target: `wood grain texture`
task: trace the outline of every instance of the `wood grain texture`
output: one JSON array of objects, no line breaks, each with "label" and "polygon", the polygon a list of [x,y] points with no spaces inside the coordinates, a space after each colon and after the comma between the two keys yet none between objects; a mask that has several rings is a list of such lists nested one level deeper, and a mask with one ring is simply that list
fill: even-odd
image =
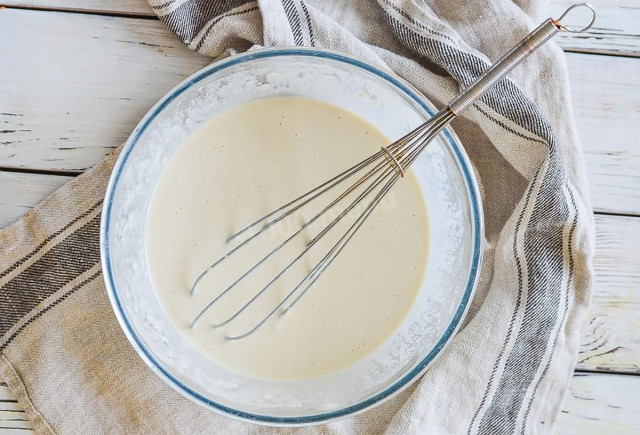
[{"label": "wood grain texture", "polygon": [[624,375],[598,374],[591,374],[577,373],[573,378],[569,393],[565,399],[554,433],[561,435],[628,435],[640,433],[640,401],[637,396],[640,391],[640,377]]},{"label": "wood grain texture", "polygon": [[[24,42],[19,47],[8,38],[0,38],[0,51],[6,54],[2,62],[10,68],[0,68],[0,92],[4,97],[0,105],[0,167],[79,172],[93,165],[124,141],[142,116],[155,101],[180,81],[208,63],[209,59],[193,53],[181,45],[158,21],[33,11],[5,10],[0,12],[0,27]],[[567,57],[578,128],[585,152],[594,207],[598,211],[640,215],[640,149],[636,145],[640,132],[640,88],[636,85],[640,72],[640,63],[636,59],[568,53]]]},{"label": "wood grain texture", "polygon": [[567,59],[576,126],[582,144],[589,177],[589,185],[595,211],[640,215],[640,87],[638,83],[640,75],[640,59],[580,54],[567,54]]},{"label": "wood grain texture", "polygon": [[[640,57],[640,34],[639,30],[640,16],[640,3],[636,0],[590,0],[589,3],[593,5],[597,13],[597,18],[593,28],[582,34],[576,34],[560,33],[557,37],[557,42],[566,50],[570,51]],[[576,0],[552,0],[549,5],[548,11],[552,17],[558,17]],[[574,23],[584,23],[584,20],[580,21],[576,20]],[[579,18],[587,15],[575,15]]]},{"label": "wood grain texture", "polygon": [[577,368],[586,370],[623,372],[640,374],[640,287],[640,217],[608,216],[596,216],[596,251],[594,260],[595,282],[591,305],[582,328]]},{"label": "wood grain texture", "polygon": [[109,14],[109,13],[153,17],[155,16],[149,4],[144,0],[4,0],[3,5],[10,6],[28,8],[32,8],[78,12],[100,13]]},{"label": "wood grain texture", "polygon": [[186,77],[209,63],[210,59],[191,52],[157,21],[75,14],[4,9],[0,11],[0,31],[12,38],[0,38],[0,51],[3,55],[0,75],[0,167],[14,167],[81,171],[95,164],[124,141],[137,122],[160,97]]},{"label": "wood grain texture", "polygon": [[[557,36],[557,41],[565,50],[583,52],[636,56],[640,55],[640,37],[638,30],[638,24],[640,20],[640,4],[635,0],[593,0],[589,2],[596,8],[598,15],[596,24],[589,32],[579,35],[563,33]],[[2,3],[8,6],[43,8],[43,9],[87,12],[115,13],[154,17],[154,15],[146,0],[6,0]],[[575,2],[572,0],[551,0],[546,14],[557,18],[570,5]]]},{"label": "wood grain texture", "polygon": [[[563,404],[561,412],[553,432],[559,435],[593,435],[614,434],[618,435],[637,434],[640,429],[640,403],[637,399],[637,393],[640,389],[640,377],[619,375],[586,374],[578,373],[573,377],[571,386]],[[35,432],[17,429],[31,427],[30,423],[25,421],[8,421],[15,413],[4,413],[0,412],[0,429],[4,427],[15,428],[15,432],[0,430],[2,435],[30,434]],[[6,387],[0,386],[0,397],[12,398],[11,394]]]},{"label": "wood grain texture", "polygon": [[0,228],[7,226],[29,211],[30,209],[56,190],[73,177],[37,174],[19,173],[0,171]]}]

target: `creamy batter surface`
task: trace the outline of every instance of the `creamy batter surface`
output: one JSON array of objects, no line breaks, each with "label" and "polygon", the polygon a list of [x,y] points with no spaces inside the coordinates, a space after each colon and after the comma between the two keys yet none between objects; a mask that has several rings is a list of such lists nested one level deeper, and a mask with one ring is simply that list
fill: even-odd
[{"label": "creamy batter surface", "polygon": [[400,180],[330,267],[292,310],[282,317],[276,315],[253,334],[242,340],[225,340],[225,335],[246,333],[278,303],[322,257],[362,209],[352,211],[345,223],[336,227],[236,319],[217,329],[213,325],[230,317],[304,249],[305,245],[337,212],[305,228],[304,233],[220,299],[192,329],[189,324],[203,307],[313,215],[316,209],[343,191],[335,188],[324,201],[271,229],[257,244],[253,242],[220,265],[202,281],[194,297],[188,293],[195,279],[205,268],[238,243],[225,240],[241,228],[389,144],[389,139],[363,119],[336,107],[310,99],[295,97],[278,97],[254,101],[226,112],[203,125],[179,148],[161,175],[149,210],[146,234],[147,259],[159,300],[173,323],[196,349],[227,368],[254,377],[280,379],[314,377],[346,367],[370,353],[392,334],[413,304],[427,264],[428,230],[426,209],[417,182],[411,171]]}]

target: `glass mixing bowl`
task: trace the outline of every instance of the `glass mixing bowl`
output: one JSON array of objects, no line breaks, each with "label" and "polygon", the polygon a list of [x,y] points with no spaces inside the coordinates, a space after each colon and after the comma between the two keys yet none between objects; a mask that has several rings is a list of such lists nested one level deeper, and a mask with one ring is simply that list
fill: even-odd
[{"label": "glass mixing bowl", "polygon": [[429,216],[429,260],[416,302],[396,332],[374,352],[346,369],[311,379],[283,381],[255,379],[228,370],[199,353],[184,340],[165,314],[154,292],[148,268],[145,249],[145,223],[154,188],[164,167],[182,142],[203,123],[220,113],[245,102],[271,96],[294,95],[317,99],[353,112],[376,126],[390,138],[398,138],[434,114],[434,106],[409,85],[392,74],[362,61],[335,52],[297,48],[253,51],[218,62],[191,76],[163,97],[143,118],[130,136],[117,161],[106,192],[101,229],[101,256],[106,286],[111,303],[122,328],[137,353],[165,382],[190,399],[229,416],[257,423],[276,425],[302,425],[328,421],[359,412],[384,401],[420,377],[453,337],[470,303],[479,274],[483,228],[480,196],[471,165],[459,141],[450,129],[446,129],[411,167],[419,180]]}]

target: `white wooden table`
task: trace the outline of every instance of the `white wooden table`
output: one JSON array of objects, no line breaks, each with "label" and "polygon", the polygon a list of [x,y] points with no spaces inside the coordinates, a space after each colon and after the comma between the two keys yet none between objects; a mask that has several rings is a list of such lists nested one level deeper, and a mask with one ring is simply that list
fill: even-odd
[{"label": "white wooden table", "polygon": [[[211,61],[188,50],[156,20],[145,0],[4,0],[5,9],[0,9],[0,228],[14,221],[57,188],[103,158],[124,141],[142,115],[163,94],[181,80]],[[640,0],[592,0],[599,16],[595,27],[585,36],[560,36],[558,40],[566,52],[576,119],[587,165],[597,229],[595,262],[596,276],[592,306],[582,329],[581,345],[570,393],[565,402],[555,432],[562,434],[609,434],[640,433],[640,232],[640,26]],[[19,404],[14,400],[4,384],[0,383],[0,435],[30,432]],[[560,11],[570,3],[565,0],[552,0],[552,12]]]}]

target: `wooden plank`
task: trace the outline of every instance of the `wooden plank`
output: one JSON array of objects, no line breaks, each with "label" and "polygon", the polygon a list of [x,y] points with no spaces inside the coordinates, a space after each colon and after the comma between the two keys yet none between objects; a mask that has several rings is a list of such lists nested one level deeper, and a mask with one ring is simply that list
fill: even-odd
[{"label": "wooden plank", "polygon": [[29,211],[33,207],[73,177],[37,174],[17,173],[0,171],[0,228],[7,226]]},{"label": "wooden plank", "polygon": [[3,35],[13,35],[9,38],[0,38],[0,51],[3,55],[0,78],[0,167],[13,167],[81,171],[94,164],[123,142],[140,118],[161,96],[186,77],[209,63],[211,59],[189,52],[159,21],[75,14],[4,9],[0,14],[0,27]]},{"label": "wooden plank", "polygon": [[[637,399],[637,391],[640,391],[640,377],[618,375],[584,374],[577,373],[574,377],[568,394],[563,404],[554,432],[561,435],[586,435],[615,434],[620,435],[636,433],[640,432],[640,403]],[[30,423],[22,421],[9,422],[2,420],[3,416],[0,412],[0,435],[13,435],[17,433],[25,435],[34,432],[23,430],[7,431],[4,427],[19,427],[30,428]],[[8,391],[5,387],[0,387],[0,395],[3,389]]]},{"label": "wooden plank", "polygon": [[13,401],[15,401],[15,399],[7,387],[6,384],[2,383],[1,385],[0,383],[0,402]]},{"label": "wooden plank", "polygon": [[596,211],[640,215],[640,150],[638,139],[640,135],[640,87],[637,82],[640,75],[640,63],[638,59],[578,54],[566,54],[571,86],[571,93],[578,134],[582,144],[589,177],[589,183],[593,205]]},{"label": "wooden plank", "polygon": [[[591,2],[596,9],[598,16],[597,21],[593,29],[583,35],[576,35],[564,33],[557,36],[557,41],[565,50],[572,51],[636,56],[640,55],[640,43],[637,25],[640,21],[640,6],[636,0],[596,0]],[[43,9],[103,13],[128,14],[153,17],[154,15],[146,0],[6,0],[2,3],[8,6],[43,8]],[[557,17],[569,6],[575,2],[572,0],[551,0],[546,15]]]},{"label": "wooden plank", "polygon": [[16,402],[0,402],[0,412],[4,413],[1,418],[20,418],[24,414],[23,407]]},{"label": "wooden plank", "polygon": [[640,401],[637,396],[640,389],[640,377],[635,376],[603,374],[579,374],[574,375],[569,392],[563,404],[561,413],[555,427],[554,433],[561,435],[599,435],[610,434],[623,435],[640,433]]},{"label": "wooden plank", "polygon": [[594,261],[595,283],[591,306],[581,329],[580,352],[578,358],[577,369],[622,372],[640,374],[640,304],[640,218],[632,217],[596,215],[596,251]]},{"label": "wooden plank", "polygon": [[36,433],[32,428],[31,423],[27,422],[4,422],[0,421],[0,435],[35,435]]},{"label": "wooden plank", "polygon": [[[570,51],[631,56],[640,56],[640,34],[638,27],[640,20],[640,3],[636,0],[592,0],[588,2],[593,5],[597,13],[597,18],[593,28],[583,34],[560,33],[556,38],[560,46],[565,50]],[[548,10],[550,16],[558,17],[576,0],[551,0]],[[585,17],[586,15],[576,15],[577,18]],[[577,20],[573,23],[581,23],[586,22]]]},{"label": "wooden plank", "polygon": [[10,6],[28,8],[32,8],[78,12],[100,13],[111,14],[119,14],[155,17],[150,5],[144,0],[47,0],[4,0],[3,5]]}]

